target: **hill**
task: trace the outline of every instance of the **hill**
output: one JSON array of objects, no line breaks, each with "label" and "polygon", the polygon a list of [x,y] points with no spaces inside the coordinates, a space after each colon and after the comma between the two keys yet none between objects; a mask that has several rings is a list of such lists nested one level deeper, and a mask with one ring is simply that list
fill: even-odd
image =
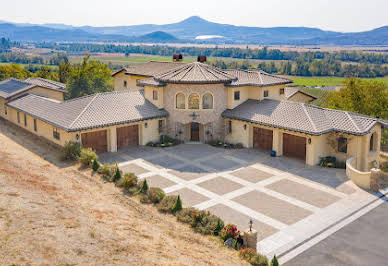
[{"label": "hill", "polygon": [[166,33],[162,31],[158,31],[154,32],[137,37],[138,40],[144,42],[163,43],[170,43],[179,41],[177,38],[170,34]]}]

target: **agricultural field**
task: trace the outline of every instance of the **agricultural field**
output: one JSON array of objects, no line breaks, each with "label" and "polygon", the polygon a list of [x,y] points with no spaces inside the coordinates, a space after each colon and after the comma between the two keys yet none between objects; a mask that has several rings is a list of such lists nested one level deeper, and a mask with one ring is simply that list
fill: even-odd
[{"label": "agricultural field", "polygon": [[[346,78],[342,77],[311,77],[291,76],[284,76],[294,81],[295,86],[296,85],[307,86],[339,86],[343,85]],[[388,76],[387,76],[383,78],[363,78],[361,79],[382,81],[388,84]]]}]

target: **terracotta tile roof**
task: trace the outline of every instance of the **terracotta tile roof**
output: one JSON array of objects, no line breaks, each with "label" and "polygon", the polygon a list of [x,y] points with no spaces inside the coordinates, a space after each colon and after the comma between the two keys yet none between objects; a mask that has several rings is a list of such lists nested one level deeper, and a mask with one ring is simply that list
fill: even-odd
[{"label": "terracotta tile roof", "polygon": [[292,81],[286,78],[281,77],[269,74],[261,70],[225,70],[225,72],[238,78],[226,86],[238,87],[241,86],[270,86],[284,84],[292,83]]},{"label": "terracotta tile roof", "polygon": [[302,91],[297,88],[290,87],[286,87],[285,90],[285,98],[288,99],[289,99],[297,93],[301,93],[314,99],[316,99],[318,98],[306,92]]},{"label": "terracotta tile roof", "polygon": [[248,100],[235,108],[231,110],[227,110],[222,113],[222,117],[245,121],[273,127],[314,135],[319,135],[333,131],[347,133],[355,135],[366,135],[377,122],[385,126],[388,122],[382,120],[344,111],[327,109],[296,102],[265,99],[261,101],[255,100]]},{"label": "terracotta tile roof", "polygon": [[43,87],[50,88],[52,89],[61,91],[66,92],[66,84],[42,78],[36,77],[32,77],[34,78],[29,78],[24,81],[26,82],[37,85]]},{"label": "terracotta tile roof", "polygon": [[97,94],[78,98],[62,102],[30,94],[7,103],[8,106],[14,108],[62,129],[70,132],[132,122],[168,116],[168,113],[164,109],[159,109],[145,98],[142,90],[127,90],[123,91],[117,91]]},{"label": "terracotta tile roof", "polygon": [[126,72],[126,74],[138,75],[143,76],[152,77],[158,74],[163,73],[176,68],[183,65],[187,65],[185,63],[175,62],[163,62],[149,61],[151,62],[141,63],[125,68]]}]

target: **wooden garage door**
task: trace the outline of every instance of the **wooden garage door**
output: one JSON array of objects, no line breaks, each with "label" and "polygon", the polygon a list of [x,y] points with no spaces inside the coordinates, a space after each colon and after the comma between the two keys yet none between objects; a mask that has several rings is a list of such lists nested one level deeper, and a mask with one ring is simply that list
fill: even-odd
[{"label": "wooden garage door", "polygon": [[273,131],[271,130],[260,128],[254,127],[253,130],[253,147],[256,148],[264,150],[272,150],[273,140]]},{"label": "wooden garage door", "polygon": [[81,134],[81,138],[83,147],[87,148],[91,148],[96,151],[99,152],[106,152],[107,150],[107,132],[106,130],[102,130],[100,131],[90,132]]},{"label": "wooden garage door", "polygon": [[132,125],[134,126],[129,126],[117,128],[117,148],[119,149],[123,147],[130,146],[137,146],[139,141],[138,132],[138,125]]},{"label": "wooden garage door", "polygon": [[306,138],[298,136],[288,134],[284,133],[283,136],[283,155],[291,157],[298,158],[304,160],[306,159]]}]

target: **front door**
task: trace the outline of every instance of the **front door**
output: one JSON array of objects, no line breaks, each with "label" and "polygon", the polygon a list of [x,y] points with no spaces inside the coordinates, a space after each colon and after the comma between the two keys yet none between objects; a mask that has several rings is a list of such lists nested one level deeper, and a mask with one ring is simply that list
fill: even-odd
[{"label": "front door", "polygon": [[199,141],[199,123],[193,122],[191,124],[191,141]]}]

